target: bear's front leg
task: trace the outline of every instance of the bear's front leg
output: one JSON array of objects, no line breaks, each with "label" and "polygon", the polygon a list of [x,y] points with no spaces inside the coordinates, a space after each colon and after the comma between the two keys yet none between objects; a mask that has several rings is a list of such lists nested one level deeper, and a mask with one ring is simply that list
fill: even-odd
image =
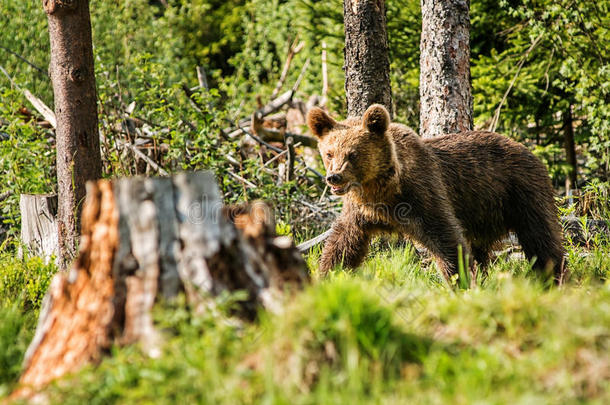
[{"label": "bear's front leg", "polygon": [[321,275],[325,275],[330,270],[337,265],[342,263],[344,267],[354,268],[361,264],[367,253],[371,238],[371,229],[359,218],[353,215],[347,214],[342,214],[335,222],[332,227],[331,232],[325,243],[320,261],[319,270]]}]

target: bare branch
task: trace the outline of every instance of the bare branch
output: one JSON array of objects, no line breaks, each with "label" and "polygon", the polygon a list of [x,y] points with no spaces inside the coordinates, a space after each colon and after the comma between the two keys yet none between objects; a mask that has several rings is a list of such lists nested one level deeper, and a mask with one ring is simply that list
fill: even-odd
[{"label": "bare branch", "polygon": [[303,48],[305,43],[302,40],[299,44],[298,39],[298,34],[294,40],[290,47],[284,66],[277,84],[270,97],[271,99],[275,98],[281,89],[285,81],[290,68],[291,63],[294,56]]},{"label": "bare branch", "polygon": [[316,245],[322,242],[327,239],[331,232],[331,230],[330,229],[319,235],[309,240],[298,245],[297,247],[299,251],[303,252],[307,251]]},{"label": "bare branch", "polygon": [[23,93],[25,97],[44,118],[46,120],[50,123],[53,128],[56,128],[57,124],[56,118],[54,112],[41,100],[35,96],[28,90],[17,85],[13,79],[6,71],[1,65],[0,70],[9,80],[13,86]]},{"label": "bare branch", "polygon": [[510,83],[510,84],[503,97],[495,112],[494,116],[488,130],[492,132],[496,130],[499,121],[500,113],[501,109],[518,77],[521,70],[527,58],[531,52],[538,44],[542,38],[544,34],[540,34],[534,41],[524,54],[521,59],[518,65],[518,68]]}]

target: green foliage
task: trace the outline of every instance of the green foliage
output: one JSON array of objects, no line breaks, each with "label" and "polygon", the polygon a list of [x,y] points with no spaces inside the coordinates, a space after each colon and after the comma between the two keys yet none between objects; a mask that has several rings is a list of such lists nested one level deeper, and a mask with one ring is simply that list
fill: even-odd
[{"label": "green foliage", "polygon": [[[371,367],[387,377],[399,375],[403,362],[418,362],[427,350],[429,342],[414,335],[407,334],[396,325],[391,308],[368,284],[345,278],[337,278],[331,283],[325,283],[314,287],[292,303],[281,318],[273,317],[265,319],[262,324],[263,328],[272,332],[263,339],[265,357],[270,356],[275,364],[277,378],[284,383],[298,385],[308,381],[312,383],[322,374],[332,375],[333,381],[348,380],[352,374],[358,375],[362,370]],[[312,362],[316,363],[312,372]],[[359,380],[358,384],[367,383]]]},{"label": "green foliage", "polygon": [[229,58],[239,52],[243,44],[243,37],[242,16],[246,9],[244,0],[221,1],[217,0],[204,0],[190,1],[179,0],[170,2],[168,9],[164,11],[164,16],[167,20],[168,26],[177,38],[182,38],[183,46],[180,53],[188,58],[191,66],[197,65],[213,70],[221,69],[223,76],[232,73],[232,67],[228,62]]},{"label": "green foliage", "polygon": [[0,248],[0,348],[0,397],[9,394],[11,386],[15,383],[21,370],[21,362],[26,349],[33,336],[39,309],[52,277],[56,271],[56,267],[51,264],[45,265],[40,258],[26,255],[23,259],[16,258],[14,248],[8,249],[6,245]]},{"label": "green foliage", "polygon": [[16,90],[0,89],[0,116],[9,119],[4,125],[0,117],[0,174],[0,190],[9,194],[0,206],[0,215],[3,219],[2,221],[11,227],[14,237],[20,223],[19,200],[19,194],[51,193],[55,188],[55,153],[53,145],[53,140],[49,132],[37,126],[19,113],[19,104],[16,100]]},{"label": "green foliage", "polygon": [[[338,1],[299,0],[169,1],[167,8],[157,1],[136,0],[128,2],[91,1],[91,10],[105,176],[142,174],[145,165],[120,145],[134,136],[124,119],[145,120],[146,134],[153,140],[152,157],[168,170],[214,169],[229,202],[258,198],[270,199],[278,209],[278,216],[296,232],[298,237],[318,231],[316,224],[296,224],[294,200],[320,198],[320,183],[300,180],[277,187],[273,177],[259,169],[258,161],[239,158],[237,142],[224,142],[218,131],[256,107],[258,96],[264,104],[277,82],[291,43],[296,37],[306,45],[294,59],[283,89],[291,87],[309,60],[297,97],[304,99],[321,92],[321,42],[327,43],[330,90],[328,107],[340,117],[344,112],[342,3]],[[514,76],[515,80],[499,115],[498,130],[531,146],[547,165],[557,185],[570,170],[564,160],[562,118],[571,104],[582,181],[607,180],[610,157],[607,48],[602,40],[607,36],[608,2],[576,2],[556,4],[547,0],[507,1],[476,0],[471,2],[471,51],[476,125],[486,129]],[[0,191],[12,192],[1,213],[15,233],[19,222],[17,206],[18,192],[53,192],[55,180],[52,134],[40,127],[20,122],[17,110],[23,105],[32,110],[25,98],[0,74],[0,132],[9,136],[9,141],[0,142],[3,154],[0,163],[5,178],[0,179]],[[419,2],[412,0],[393,0],[386,2],[393,94],[397,120],[416,128],[418,124],[419,38],[421,27]],[[2,1],[0,44],[46,70],[50,56],[45,15],[40,3]],[[52,106],[52,92],[48,78],[6,50],[0,49],[2,65],[17,81]],[[196,86],[195,65],[204,65],[213,88],[208,92],[196,89],[192,97],[203,112],[196,111],[182,89]],[[239,159],[241,166],[237,174],[255,180],[256,188],[248,187],[228,174],[226,155]],[[537,37],[541,40],[525,55]]]},{"label": "green foliage", "polygon": [[[0,27],[0,65],[15,79],[17,83],[26,85],[29,90],[50,105],[52,100],[52,89],[49,81],[45,73],[48,66],[50,48],[46,20],[46,16],[41,3],[32,0],[26,1],[14,2],[7,0],[1,0],[0,5]],[[0,72],[0,91],[10,87],[6,78]],[[42,73],[20,59],[15,54],[20,55],[42,70]],[[6,100],[14,99],[13,95],[0,97],[0,105]]]},{"label": "green foliage", "polygon": [[[475,123],[487,127],[504,94],[508,92],[499,121],[499,130],[518,139],[535,141],[544,154],[557,156],[557,151],[562,145],[565,123],[563,119],[571,107],[576,142],[584,159],[580,172],[586,178],[608,179],[610,135],[608,101],[610,96],[608,54],[608,47],[604,44],[609,34],[609,6],[608,2],[530,0],[521,2],[502,1],[494,13],[477,16],[477,20],[485,24],[507,21],[510,25],[503,24],[493,32],[500,32],[489,52],[474,57],[472,71],[475,100]],[[567,171],[562,169],[553,172],[563,177]],[[551,166],[563,165],[562,157]]]},{"label": "green foliage", "polygon": [[0,398],[9,394],[12,386],[16,381],[21,371],[21,363],[27,347],[33,336],[36,323],[36,311],[24,313],[21,307],[23,305],[20,299],[15,299],[12,303],[4,302],[0,303],[0,347],[3,347],[0,351]]},{"label": "green foliage", "polygon": [[[277,403],[403,403],[405,396],[426,403],[605,403],[610,399],[607,351],[610,320],[608,277],[610,273],[609,245],[605,244],[591,251],[585,262],[579,259],[585,251],[570,247],[569,265],[574,274],[570,283],[562,288],[548,288],[532,278],[531,267],[525,260],[499,260],[493,264],[484,282],[474,288],[453,291],[437,280],[409,246],[373,255],[356,273],[341,270],[296,295],[281,314],[260,313],[260,319],[249,326],[230,318],[231,308],[243,297],[238,294],[219,297],[214,310],[195,315],[183,300],[158,305],[154,317],[165,338],[160,358],[149,358],[135,346],[117,348],[97,366],[90,366],[75,375],[64,378],[46,391],[53,403]],[[0,356],[5,371],[2,393],[9,393],[34,322],[15,308],[3,307],[0,311],[0,338],[6,351]]]},{"label": "green foliage", "polygon": [[40,306],[49,285],[51,279],[57,270],[54,264],[45,264],[41,258],[29,255],[24,253],[24,258],[19,258],[15,257],[15,249],[9,249],[4,245],[0,254],[0,304],[4,306],[12,305],[13,302],[20,302],[22,306],[21,309],[36,311]]}]

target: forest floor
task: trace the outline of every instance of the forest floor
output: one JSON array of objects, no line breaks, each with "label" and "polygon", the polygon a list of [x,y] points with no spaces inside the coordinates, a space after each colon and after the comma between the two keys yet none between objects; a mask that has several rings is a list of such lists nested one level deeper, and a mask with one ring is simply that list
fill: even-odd
[{"label": "forest floor", "polygon": [[[527,260],[499,257],[485,278],[479,277],[472,288],[449,287],[438,278],[433,266],[420,258],[411,246],[373,250],[367,261],[354,272],[340,270],[323,280],[316,280],[317,250],[307,256],[314,280],[311,286],[296,294],[281,315],[262,313],[254,324],[237,323],[228,315],[240,294],[218,298],[220,312],[194,316],[182,301],[157,305],[156,320],[166,338],[159,358],[146,357],[137,346],[116,348],[98,366],[91,366],[52,385],[46,391],[51,403],[73,404],[144,403],[180,403],[357,404],[361,403],[520,404],[610,403],[610,244],[606,241],[588,249],[574,248],[569,249],[570,282],[560,288],[549,288],[533,273]],[[18,259],[8,253],[0,254],[0,398],[14,389],[23,354],[33,334],[41,297],[54,270],[36,258]]]}]

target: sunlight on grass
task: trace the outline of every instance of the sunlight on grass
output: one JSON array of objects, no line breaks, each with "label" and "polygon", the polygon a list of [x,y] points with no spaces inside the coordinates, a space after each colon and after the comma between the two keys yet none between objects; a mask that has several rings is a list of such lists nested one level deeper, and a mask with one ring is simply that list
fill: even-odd
[{"label": "sunlight on grass", "polygon": [[[263,312],[253,325],[230,321],[230,309],[240,295],[228,296],[219,301],[219,313],[194,316],[183,300],[159,305],[156,313],[157,325],[166,337],[161,358],[149,359],[135,346],[116,349],[97,366],[89,366],[75,375],[62,379],[47,390],[52,403],[268,403],[275,404],[370,403],[399,404],[416,397],[418,403],[606,403],[610,398],[608,386],[610,379],[610,297],[608,245],[602,245],[587,253],[579,249],[570,249],[569,261],[573,274],[569,285],[551,289],[533,275],[529,262],[499,257],[472,289],[449,288],[439,277],[432,263],[419,255],[411,245],[379,248],[374,246],[368,260],[357,270],[338,269],[322,280],[316,277],[316,264],[321,251],[317,248],[306,258],[315,280],[312,285],[292,298],[280,316]],[[0,318],[5,321],[0,333],[3,344],[11,349],[2,359],[13,372],[3,377],[3,394],[9,393],[24,348],[23,337],[12,343],[17,335],[31,336],[32,321],[20,321],[19,311],[5,305],[0,312]]]}]

